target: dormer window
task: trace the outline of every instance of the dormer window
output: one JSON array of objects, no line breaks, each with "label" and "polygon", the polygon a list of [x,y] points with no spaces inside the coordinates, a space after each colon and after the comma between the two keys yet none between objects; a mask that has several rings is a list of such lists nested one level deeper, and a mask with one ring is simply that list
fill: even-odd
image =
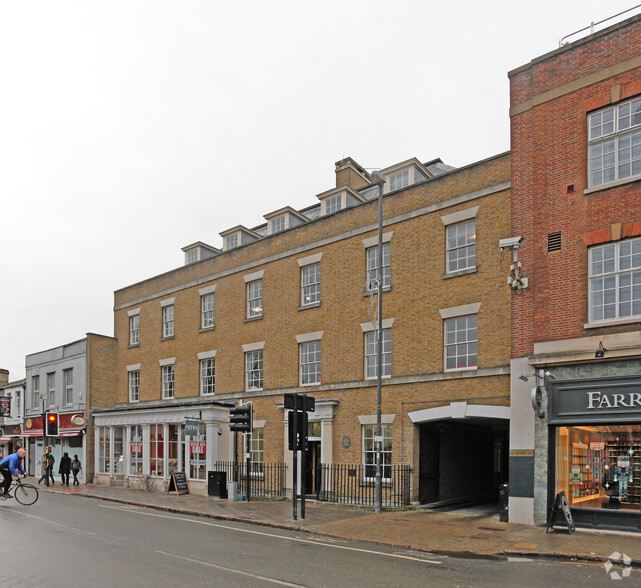
[{"label": "dormer window", "polygon": [[308,221],[307,217],[292,208],[287,206],[265,215],[263,216],[267,221],[268,235],[275,234],[302,224]]},{"label": "dormer window", "polygon": [[434,177],[434,174],[429,171],[418,159],[413,158],[381,170],[380,171],[386,179],[384,189],[384,193],[393,192]]},{"label": "dormer window", "polygon": [[400,189],[409,185],[409,171],[410,170],[406,169],[402,171],[394,174],[390,176],[389,181],[390,187],[390,191],[394,191]]},{"label": "dormer window", "polygon": [[224,246],[225,250],[228,250],[236,248],[239,246],[239,237],[238,233],[233,233],[235,234],[228,235],[225,239]]},{"label": "dormer window", "polygon": [[335,196],[327,198],[324,202],[325,206],[325,214],[329,214],[340,210],[343,208],[342,201],[344,195],[340,194]]},{"label": "dormer window", "polygon": [[270,234],[281,232],[287,228],[287,219],[285,215],[283,215],[270,220]]},{"label": "dormer window", "polygon": [[317,195],[317,197],[321,202],[321,215],[324,216],[343,210],[358,203],[366,201],[366,198],[348,186],[340,186],[338,187]]},{"label": "dormer window", "polygon": [[185,265],[187,265],[216,256],[221,252],[217,249],[202,242],[198,241],[190,245],[183,247],[182,250],[185,254]]}]

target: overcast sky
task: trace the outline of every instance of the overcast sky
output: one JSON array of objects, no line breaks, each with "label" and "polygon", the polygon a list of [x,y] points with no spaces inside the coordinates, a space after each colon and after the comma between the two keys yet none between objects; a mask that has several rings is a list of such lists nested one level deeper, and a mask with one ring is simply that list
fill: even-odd
[{"label": "overcast sky", "polygon": [[450,165],[463,166],[509,149],[508,86],[507,72],[557,48],[561,37],[636,5],[635,0],[572,0],[431,2],[427,0],[362,1],[248,0],[241,2],[173,0],[47,1],[10,2],[0,1],[0,368],[9,369],[11,381],[24,377],[25,356],[83,338],[89,332],[113,336],[113,291],[183,265],[182,247],[198,240],[221,248],[220,232],[239,224],[252,227],[264,222],[263,215],[288,205],[299,209],[317,202],[316,195],[335,186],[334,162],[349,155],[366,168],[382,168],[414,156],[425,162],[438,157]]}]

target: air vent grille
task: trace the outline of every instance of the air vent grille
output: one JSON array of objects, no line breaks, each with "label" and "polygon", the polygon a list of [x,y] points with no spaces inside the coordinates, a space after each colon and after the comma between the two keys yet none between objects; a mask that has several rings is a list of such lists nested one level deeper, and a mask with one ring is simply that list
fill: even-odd
[{"label": "air vent grille", "polygon": [[548,252],[556,251],[561,249],[561,243],[562,245],[561,236],[561,232],[556,232],[548,234],[547,239],[547,246]]}]

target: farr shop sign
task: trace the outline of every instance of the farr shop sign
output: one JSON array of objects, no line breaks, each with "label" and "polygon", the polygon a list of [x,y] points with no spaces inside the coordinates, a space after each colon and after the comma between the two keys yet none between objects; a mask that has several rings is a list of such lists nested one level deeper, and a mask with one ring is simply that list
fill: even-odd
[{"label": "farr shop sign", "polygon": [[555,424],[582,422],[605,423],[616,419],[617,423],[626,422],[641,422],[641,376],[627,376],[625,377],[613,377],[558,381],[551,382],[548,386],[549,393],[548,402],[549,423]]}]

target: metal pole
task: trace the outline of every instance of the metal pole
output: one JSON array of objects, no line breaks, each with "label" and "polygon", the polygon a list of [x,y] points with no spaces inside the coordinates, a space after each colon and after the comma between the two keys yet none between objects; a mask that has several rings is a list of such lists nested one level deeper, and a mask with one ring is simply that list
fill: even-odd
[{"label": "metal pole", "polygon": [[382,505],[382,466],[381,462],[382,440],[381,415],[382,393],[382,339],[383,335],[382,326],[383,322],[382,313],[383,271],[383,196],[384,176],[379,172],[375,171],[372,175],[373,182],[378,184],[378,252],[377,285],[377,315],[378,320],[377,329],[377,404],[375,440],[376,456],[375,491],[375,512],[380,514]]},{"label": "metal pole", "polygon": [[245,436],[246,460],[246,489],[247,501],[251,501],[251,454],[250,437],[250,433],[246,433]]},{"label": "metal pole", "polygon": [[292,411],[293,415],[292,422],[293,430],[291,433],[293,441],[293,457],[292,455],[293,463],[293,519],[297,521],[297,498],[298,486],[297,482],[298,470],[298,455],[297,457],[298,449],[298,395],[293,393],[293,407]]}]

